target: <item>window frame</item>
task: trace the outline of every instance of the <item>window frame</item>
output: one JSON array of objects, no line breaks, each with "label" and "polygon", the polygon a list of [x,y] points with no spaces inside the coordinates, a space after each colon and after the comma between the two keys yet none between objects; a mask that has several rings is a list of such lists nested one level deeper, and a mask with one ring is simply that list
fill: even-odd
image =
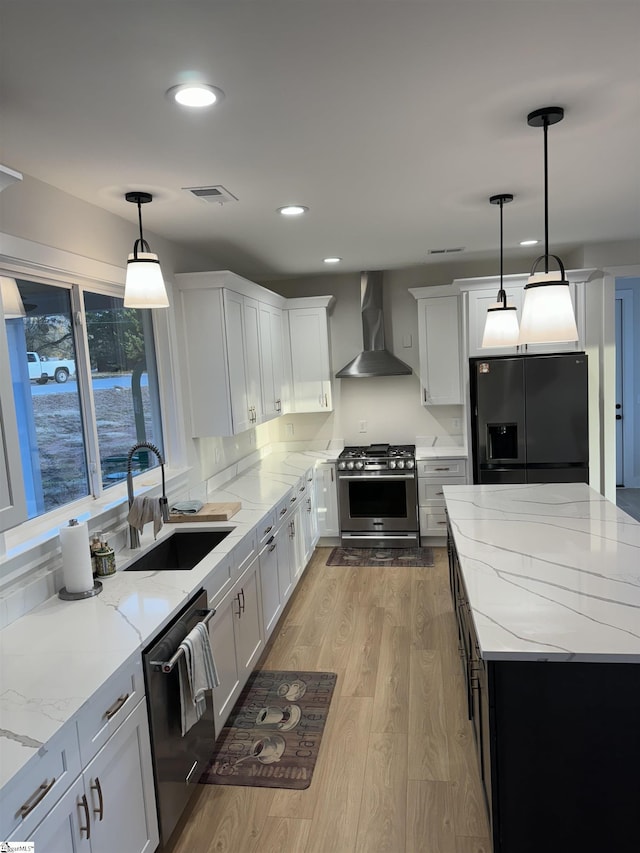
[{"label": "window frame", "polygon": [[[31,519],[27,519],[16,526],[0,533],[0,586],[7,574],[2,564],[15,562],[22,565],[7,565],[8,573],[20,575],[51,557],[49,542],[56,547],[59,529],[73,516],[89,522],[90,526],[107,530],[122,528],[127,500],[126,483],[114,485],[105,490],[100,480],[97,428],[91,383],[90,364],[83,295],[85,291],[123,298],[124,292],[125,268],[8,235],[0,232],[0,274],[26,279],[42,284],[66,288],[71,294],[71,307],[79,371],[78,382],[82,382],[81,407],[90,406],[89,429],[85,430],[85,445],[91,494]],[[166,489],[182,490],[188,486],[189,472],[184,426],[179,415],[180,384],[174,355],[176,343],[175,322],[172,310],[151,310],[151,316],[155,348],[161,426],[164,442]],[[135,475],[135,494],[160,494],[161,482],[160,470],[156,468]],[[82,332],[78,337],[76,323],[82,323]],[[171,280],[166,282],[171,293]],[[37,556],[31,552],[37,547]]]}]

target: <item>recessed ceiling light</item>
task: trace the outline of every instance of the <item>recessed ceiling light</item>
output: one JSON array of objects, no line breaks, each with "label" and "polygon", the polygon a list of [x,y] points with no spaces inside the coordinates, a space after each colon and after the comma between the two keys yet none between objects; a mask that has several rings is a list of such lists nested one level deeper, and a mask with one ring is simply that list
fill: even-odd
[{"label": "recessed ceiling light", "polygon": [[526,240],[520,241],[519,245],[524,246],[528,246],[535,245],[539,243],[539,240],[535,239],[529,239],[531,240]]},{"label": "recessed ceiling light", "polygon": [[338,257],[329,257],[323,259],[324,263],[328,264],[332,264],[339,263],[342,259]]},{"label": "recessed ceiling light", "polygon": [[189,107],[198,108],[210,106],[216,103],[220,103],[224,98],[224,94],[221,89],[207,84],[202,84],[191,83],[187,84],[183,84],[172,87],[167,91],[167,95],[181,105]]},{"label": "recessed ceiling light", "polygon": [[308,207],[303,206],[299,205],[289,205],[276,209],[280,214],[286,216],[298,216],[303,214],[308,211]]}]

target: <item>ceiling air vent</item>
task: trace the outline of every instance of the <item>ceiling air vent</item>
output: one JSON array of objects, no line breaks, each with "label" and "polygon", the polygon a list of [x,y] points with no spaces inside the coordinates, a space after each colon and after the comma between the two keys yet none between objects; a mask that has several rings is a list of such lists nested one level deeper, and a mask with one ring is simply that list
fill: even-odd
[{"label": "ceiling air vent", "polygon": [[223,204],[232,201],[238,201],[238,199],[221,185],[216,186],[202,187],[182,188],[189,192],[197,198],[205,202]]},{"label": "ceiling air vent", "polygon": [[452,247],[450,248],[437,249],[428,250],[428,255],[436,255],[454,253],[459,253],[464,251],[466,247]]}]

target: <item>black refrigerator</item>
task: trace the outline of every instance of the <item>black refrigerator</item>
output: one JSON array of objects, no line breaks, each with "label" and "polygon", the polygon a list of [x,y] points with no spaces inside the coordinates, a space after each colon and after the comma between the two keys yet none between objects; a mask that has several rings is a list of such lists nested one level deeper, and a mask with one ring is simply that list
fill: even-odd
[{"label": "black refrigerator", "polygon": [[476,484],[570,482],[588,482],[588,391],[587,356],[583,352],[550,355],[480,358],[470,359],[470,383],[474,480]]}]

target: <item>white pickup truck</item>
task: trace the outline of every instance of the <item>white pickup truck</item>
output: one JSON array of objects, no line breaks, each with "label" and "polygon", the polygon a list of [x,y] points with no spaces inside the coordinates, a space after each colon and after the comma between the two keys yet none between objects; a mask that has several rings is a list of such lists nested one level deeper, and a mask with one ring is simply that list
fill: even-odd
[{"label": "white pickup truck", "polygon": [[75,374],[76,369],[74,361],[70,359],[48,358],[44,356],[40,356],[35,352],[27,352],[29,379],[35,380],[40,384],[46,384],[49,379],[54,380],[58,383],[66,383],[70,375]]}]

